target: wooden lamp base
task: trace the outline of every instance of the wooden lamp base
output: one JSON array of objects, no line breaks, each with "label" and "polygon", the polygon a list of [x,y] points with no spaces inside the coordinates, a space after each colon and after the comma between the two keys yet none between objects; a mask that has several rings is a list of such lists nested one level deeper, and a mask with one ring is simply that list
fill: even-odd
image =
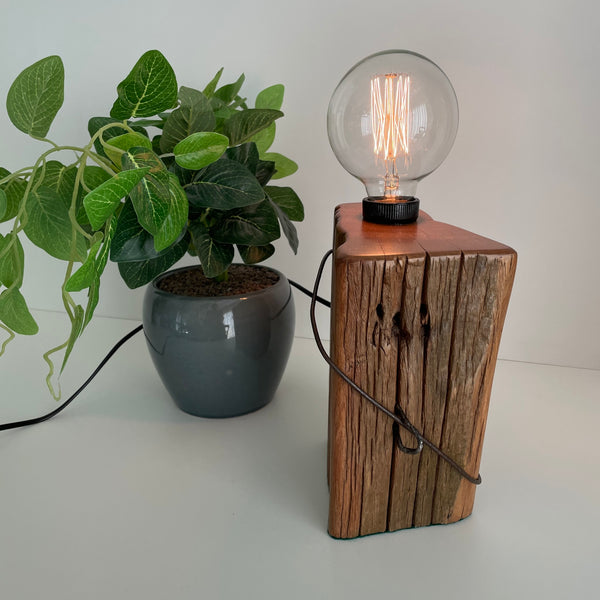
[{"label": "wooden lamp base", "polygon": [[[381,225],[362,221],[361,204],[345,204],[336,208],[332,286],[331,353],[334,362],[363,389],[393,412],[398,404],[419,431],[472,475],[478,474],[492,383],[500,338],[516,268],[516,253],[511,248],[461,229],[435,221],[421,212],[417,222],[409,225]],[[459,521],[472,513],[476,488],[427,447],[418,455],[402,453],[394,442],[399,430],[392,420],[349,388],[334,372],[330,378],[328,476],[330,489],[329,534],[337,538],[349,538],[398,529]],[[416,444],[411,435],[400,428],[401,439],[408,447]]]}]

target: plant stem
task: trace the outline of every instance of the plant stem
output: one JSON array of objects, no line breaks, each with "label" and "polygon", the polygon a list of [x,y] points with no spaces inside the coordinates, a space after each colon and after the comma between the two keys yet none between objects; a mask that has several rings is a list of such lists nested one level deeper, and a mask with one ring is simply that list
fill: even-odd
[{"label": "plant stem", "polygon": [[47,138],[39,138],[32,136],[34,139],[51,144],[53,147],[58,148],[58,144]]},{"label": "plant stem", "polygon": [[27,171],[30,171],[34,168],[30,166],[31,167],[25,167],[8,175],[1,179],[0,180],[0,185],[4,185],[4,184],[9,182],[16,178],[21,174]]},{"label": "plant stem", "polygon": [[85,155],[92,159],[96,164],[102,168],[112,176],[117,172],[114,166],[100,155],[94,152],[89,152]]},{"label": "plant stem", "polygon": [[15,337],[15,335],[13,331],[7,327],[1,322],[0,323],[0,328],[6,331],[9,335],[9,337],[5,340],[3,342],[0,348],[0,355],[1,357],[4,353],[7,346]]},{"label": "plant stem", "polygon": [[60,351],[68,346],[68,340],[62,344],[56,347],[51,349],[43,354],[43,360],[47,363],[49,368],[49,372],[46,378],[46,383],[49,390],[51,394],[55,400],[59,400],[61,396],[61,392],[60,383],[58,383],[58,393],[56,393],[54,387],[52,383],[52,379],[55,370],[53,361],[50,359],[50,355]]},{"label": "plant stem", "polygon": [[109,171],[106,164],[102,161],[100,156],[91,151],[94,141],[100,137],[104,131],[112,127],[122,127],[130,132],[134,131],[128,125],[115,122],[101,127],[91,139],[89,143],[83,148],[69,145],[61,146],[55,146],[42,154],[37,160],[33,167],[29,167],[20,170],[0,180],[0,184],[6,180],[11,179],[24,170],[31,169],[32,173],[27,184],[27,186],[17,213],[14,219],[14,226],[10,233],[11,237],[10,241],[0,253],[0,260],[2,259],[15,242],[16,236],[22,229],[20,226],[25,211],[26,199],[31,191],[35,173],[41,164],[45,164],[46,157],[54,153],[66,150],[70,150],[82,154],[77,161],[90,157],[103,168],[114,175],[114,170]]}]

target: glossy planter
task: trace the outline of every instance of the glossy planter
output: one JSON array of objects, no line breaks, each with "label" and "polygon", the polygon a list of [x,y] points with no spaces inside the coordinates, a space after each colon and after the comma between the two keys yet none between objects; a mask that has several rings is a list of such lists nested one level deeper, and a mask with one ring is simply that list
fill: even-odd
[{"label": "glossy planter", "polygon": [[278,271],[279,281],[270,287],[244,295],[220,297],[195,297],[176,295],[159,289],[157,283],[171,272],[159,276],[147,288],[144,299],[143,315],[144,331],[150,354],[162,381],[177,405],[184,411],[194,415],[206,417],[230,417],[254,411],[262,407],[272,400],[286,365],[293,340],[295,321],[294,301],[288,280]]}]

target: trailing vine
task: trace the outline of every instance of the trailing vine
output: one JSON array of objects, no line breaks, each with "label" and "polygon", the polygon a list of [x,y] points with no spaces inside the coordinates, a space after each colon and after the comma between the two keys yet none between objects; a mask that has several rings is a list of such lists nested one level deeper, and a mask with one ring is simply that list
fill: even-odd
[{"label": "trailing vine", "polygon": [[[264,260],[274,253],[272,242],[284,233],[295,253],[299,242],[293,222],[304,219],[302,202],[291,188],[270,185],[270,181],[291,174],[298,168],[292,160],[269,150],[275,136],[275,121],[282,117],[283,85],[270,86],[258,94],[253,109],[240,94],[245,77],[219,87],[222,68],[202,91],[178,85],[171,65],[158,50],[146,51],[120,85],[109,117],[92,117],[88,122],[89,141],[84,147],[58,144],[47,135],[64,99],[64,66],[59,56],[46,57],[25,69],[11,85],[7,99],[7,113],[13,125],[36,140],[50,145],[32,165],[10,172],[0,167],[0,222],[12,221],[10,233],[0,236],[0,328],[6,335],[0,346],[0,356],[17,334],[34,335],[39,329],[20,290],[26,273],[22,235],[66,266],[60,289],[63,306],[70,323],[69,337],[43,355],[48,366],[47,385],[54,398],[60,398],[60,386],[53,383],[56,372],[54,355],[63,352],[59,374],[65,368],[75,343],[92,318],[99,299],[100,281],[109,258],[118,264],[122,278],[131,289],[146,284],[181,258],[187,252],[198,257],[206,276],[224,279],[236,248],[243,261],[250,264]],[[74,152],[76,160],[66,165],[57,159]]]}]

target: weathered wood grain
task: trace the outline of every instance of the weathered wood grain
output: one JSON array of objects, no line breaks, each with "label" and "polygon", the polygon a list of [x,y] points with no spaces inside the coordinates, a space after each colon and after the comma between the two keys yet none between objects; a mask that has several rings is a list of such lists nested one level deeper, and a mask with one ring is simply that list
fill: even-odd
[{"label": "weathered wood grain", "polygon": [[[387,528],[387,498],[389,491],[392,447],[388,443],[393,423],[377,409],[363,400],[336,376],[331,376],[331,391],[337,401],[330,404],[333,442],[329,447],[337,450],[330,457],[331,515],[337,515],[329,524],[330,533],[337,537],[352,537]],[[400,306],[405,261],[394,259],[389,261],[359,262],[346,262],[336,269],[335,296],[341,301],[345,296],[348,308],[345,319],[333,320],[341,326],[338,332],[345,342],[335,347],[333,358],[366,391],[378,399],[392,411],[396,401],[397,329],[393,323]]]},{"label": "weathered wood grain", "polygon": [[[400,405],[416,427],[474,476],[478,472],[497,351],[516,266],[516,253],[506,246],[455,227],[437,222],[423,213],[415,224],[403,226],[378,225],[362,221],[359,203],[336,208],[332,292],[331,350],[333,359],[353,380],[390,410]],[[398,432],[407,446],[415,445],[414,438],[346,385],[336,374],[330,376],[328,476],[330,487],[329,533],[335,537],[348,538],[387,530],[457,521],[472,512],[475,488],[426,447],[420,455],[405,455],[394,445]]]},{"label": "weathered wood grain", "polygon": [[[421,322],[421,302],[425,264],[425,256],[408,260],[402,293],[402,305],[400,313],[400,330],[398,359],[396,376],[398,383],[396,402],[403,409],[411,423],[421,432],[423,423],[422,406],[425,330]],[[388,517],[390,529],[398,529],[412,526],[414,505],[417,488],[417,475],[420,455],[405,454],[394,444]],[[413,436],[402,428],[395,426],[395,436],[400,435],[405,446],[414,447],[417,443]]]},{"label": "weathered wood grain", "polygon": [[[441,439],[448,383],[450,353],[461,255],[457,252],[446,255],[433,255],[428,257],[423,293],[422,319],[427,331],[424,352],[422,431],[425,437],[438,446]],[[419,526],[432,524],[433,494],[437,474],[438,456],[426,447],[419,456],[419,463],[416,494],[412,525]]]},{"label": "weathered wood grain", "polygon": [[[501,329],[507,305],[507,284],[509,279],[511,286],[514,271],[513,256],[474,254],[463,255],[457,296],[458,300],[453,332],[452,353],[446,407],[440,448],[471,473],[478,473],[484,433]],[[432,518],[432,523],[449,523],[463,518],[472,513],[475,490],[475,486],[467,482],[445,462],[439,461]]]}]

